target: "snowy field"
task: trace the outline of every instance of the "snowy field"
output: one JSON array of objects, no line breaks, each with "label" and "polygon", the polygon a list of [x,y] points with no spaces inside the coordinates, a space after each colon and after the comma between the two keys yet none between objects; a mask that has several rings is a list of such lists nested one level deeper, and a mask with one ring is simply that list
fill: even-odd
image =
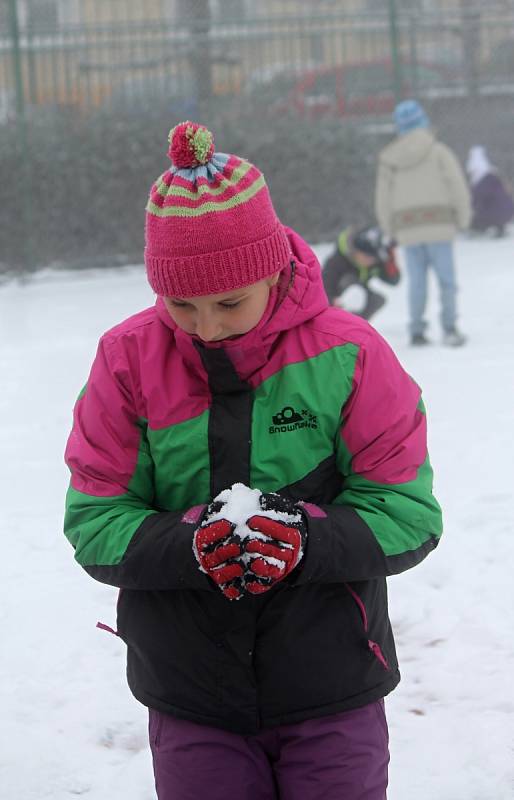
[{"label": "snowy field", "polygon": [[[145,709],[131,697],[124,679],[125,648],[119,639],[95,628],[98,619],[114,625],[115,590],[92,581],[73,561],[72,549],[61,534],[63,501],[68,477],[62,458],[75,398],[85,381],[100,333],[153,301],[141,267],[72,274],[45,271],[23,286],[13,282],[0,287],[0,436],[1,620],[2,624],[0,794],[6,800],[66,800],[79,795],[91,800],[153,800],[154,794]],[[391,738],[390,800],[512,800],[514,796],[514,650],[513,638],[514,470],[514,241],[462,240],[457,247],[462,328],[470,337],[466,349],[448,350],[440,345],[433,285],[430,312],[433,347],[420,350],[407,347],[405,329],[405,281],[396,289],[383,288],[390,301],[372,321],[424,389],[437,494],[445,513],[445,534],[438,550],[415,570],[389,580],[391,607],[403,680],[387,701]]]}]

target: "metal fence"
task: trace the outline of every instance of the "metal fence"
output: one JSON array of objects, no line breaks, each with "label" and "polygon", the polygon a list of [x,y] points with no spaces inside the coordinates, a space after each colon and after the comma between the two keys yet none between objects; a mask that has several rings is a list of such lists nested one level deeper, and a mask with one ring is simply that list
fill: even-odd
[{"label": "metal fence", "polygon": [[373,93],[442,90],[481,93],[512,82],[514,69],[514,3],[461,4],[458,8],[423,12],[413,2],[408,9],[381,2],[373,12],[348,14],[338,10],[337,4],[318,4],[318,14],[306,13],[314,4],[301,3],[304,13],[232,18],[212,14],[213,4],[191,0],[188,4],[151,2],[134,4],[131,0],[71,0],[50,2],[39,0],[3,0],[0,16],[0,124],[22,112],[57,107],[83,113],[98,107],[118,108],[154,100],[191,106],[209,96],[231,98],[281,79],[285,89],[294,77],[348,64],[349,90]]},{"label": "metal fence", "polygon": [[[56,118],[69,128],[70,149],[77,123],[86,124],[99,115],[138,115],[158,106],[172,118],[190,118],[207,101],[235,117],[242,108],[255,114],[256,124],[269,109],[310,119],[333,118],[363,126],[389,119],[394,103],[403,96],[414,96],[438,105],[440,119],[448,119],[454,130],[465,129],[473,113],[489,125],[497,109],[510,108],[514,122],[514,0],[489,0],[480,4],[464,0],[422,0],[377,2],[373,0],[320,0],[316,4],[300,0],[249,2],[241,0],[0,0],[0,132],[15,129],[14,141],[21,156],[34,149],[33,126],[40,119]],[[26,264],[32,261],[34,219],[40,213],[28,197],[20,212]],[[20,157],[21,181],[30,181],[28,158]],[[8,260],[0,246],[0,262]],[[460,103],[463,110],[455,117],[455,107]]]}]

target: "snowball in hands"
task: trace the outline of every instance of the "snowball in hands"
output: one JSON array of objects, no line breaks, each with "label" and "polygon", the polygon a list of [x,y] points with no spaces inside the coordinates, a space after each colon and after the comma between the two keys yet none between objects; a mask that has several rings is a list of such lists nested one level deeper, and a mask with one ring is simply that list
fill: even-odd
[{"label": "snowball in hands", "polygon": [[[300,510],[293,513],[281,512],[270,509],[264,510],[260,503],[262,492],[257,489],[252,489],[241,483],[236,483],[229,489],[223,490],[214,500],[223,503],[223,507],[217,512],[207,516],[204,522],[209,523],[217,520],[225,519],[235,525],[233,533],[247,544],[249,539],[267,541],[269,537],[248,527],[247,522],[253,516],[267,517],[284,523],[293,525],[302,521],[302,516]],[[244,552],[241,558],[246,567],[252,558],[262,557],[258,554]],[[284,562],[268,556],[262,556],[270,563],[280,567],[284,567]],[[301,560],[303,554],[301,550],[297,563]],[[284,542],[283,547],[292,547]]]},{"label": "snowball in hands", "polygon": [[273,493],[265,495],[259,490],[238,483],[220,493],[209,506],[200,528],[196,531],[193,543],[193,549],[201,570],[207,573],[216,583],[228,599],[240,599],[245,591],[255,595],[266,591],[292,571],[303,556],[302,545],[305,539],[305,524],[301,513],[292,502]]}]

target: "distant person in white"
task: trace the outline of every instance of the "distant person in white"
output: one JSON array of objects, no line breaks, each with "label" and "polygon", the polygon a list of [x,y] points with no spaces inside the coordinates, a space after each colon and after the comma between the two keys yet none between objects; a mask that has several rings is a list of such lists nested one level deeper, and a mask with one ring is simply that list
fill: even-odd
[{"label": "distant person in white", "polygon": [[492,230],[496,237],[504,237],[506,225],[514,218],[514,199],[508,183],[503,180],[498,170],[490,161],[485,147],[478,144],[470,148],[466,165],[466,169],[471,186],[473,214],[470,227],[472,231],[485,232]]}]

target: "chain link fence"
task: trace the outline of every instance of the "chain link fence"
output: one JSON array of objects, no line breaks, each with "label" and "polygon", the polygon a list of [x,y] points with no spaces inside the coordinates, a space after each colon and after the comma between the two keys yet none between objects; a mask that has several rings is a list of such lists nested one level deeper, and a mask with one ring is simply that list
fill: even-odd
[{"label": "chain link fence", "polygon": [[469,145],[484,143],[502,172],[514,178],[512,135],[514,116],[514,0],[486,3],[433,1],[320,0],[317,4],[295,0],[255,2],[235,0],[0,0],[0,261],[4,269],[30,270],[46,264],[84,265],[142,260],[143,208],[151,180],[165,168],[166,130],[184,118],[196,118],[213,129],[220,149],[236,152],[253,160],[265,171],[280,217],[314,241],[332,237],[345,224],[366,222],[370,217],[377,150],[392,136],[391,112],[397,99],[412,95],[423,102],[441,136],[464,158]]}]

